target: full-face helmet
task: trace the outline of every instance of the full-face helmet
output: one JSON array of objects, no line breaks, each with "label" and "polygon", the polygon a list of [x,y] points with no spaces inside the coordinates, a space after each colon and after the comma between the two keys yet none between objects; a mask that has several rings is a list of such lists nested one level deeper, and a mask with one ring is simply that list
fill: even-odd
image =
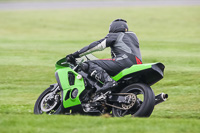
[{"label": "full-face helmet", "polygon": [[115,20],[110,24],[109,33],[126,32],[128,31],[128,28],[127,21],[122,19],[117,19]]}]

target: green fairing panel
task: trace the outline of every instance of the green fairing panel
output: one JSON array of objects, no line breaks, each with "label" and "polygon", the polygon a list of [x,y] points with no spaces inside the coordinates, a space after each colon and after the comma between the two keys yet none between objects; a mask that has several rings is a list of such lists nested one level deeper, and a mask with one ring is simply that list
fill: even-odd
[{"label": "green fairing panel", "polygon": [[64,58],[60,59],[60,60],[56,62],[55,68],[56,72],[58,69],[69,67],[69,65],[70,64],[66,63],[66,58]]},{"label": "green fairing panel", "polygon": [[[79,101],[79,97],[82,92],[85,88],[83,77],[82,79],[77,79],[78,73],[77,73],[70,68],[68,67],[64,67],[60,69],[57,69],[57,71],[63,91],[63,104],[64,108],[66,108],[81,104],[80,99]],[[74,85],[72,85],[70,86],[68,78],[68,74],[69,72],[73,73],[75,76],[75,80]],[[78,89],[78,93],[77,97],[73,99],[72,97],[71,99],[71,93],[74,88],[77,88]],[[65,100],[66,95],[69,90],[70,92],[69,98]]]},{"label": "green fairing panel", "polygon": [[151,66],[157,63],[151,63],[149,64],[144,64],[134,65],[129,68],[127,68],[123,70],[115,76],[113,77],[112,78],[116,81],[120,80],[120,79],[129,74],[137,72],[143,70],[153,67]]}]

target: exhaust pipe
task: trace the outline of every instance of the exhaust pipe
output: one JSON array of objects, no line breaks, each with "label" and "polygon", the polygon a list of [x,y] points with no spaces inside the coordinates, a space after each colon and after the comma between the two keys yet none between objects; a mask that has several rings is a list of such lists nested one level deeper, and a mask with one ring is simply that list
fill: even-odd
[{"label": "exhaust pipe", "polygon": [[166,101],[167,97],[168,99],[168,94],[162,93],[160,95],[159,93],[156,97],[155,95],[155,105],[156,105],[165,101]]}]

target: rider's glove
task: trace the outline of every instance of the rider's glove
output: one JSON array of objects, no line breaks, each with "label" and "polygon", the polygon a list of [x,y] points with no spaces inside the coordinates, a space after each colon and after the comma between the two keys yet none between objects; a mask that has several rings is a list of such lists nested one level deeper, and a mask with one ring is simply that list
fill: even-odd
[{"label": "rider's glove", "polygon": [[75,58],[76,58],[80,57],[78,51],[72,54],[67,55],[66,58],[67,62],[69,62],[75,64]]},{"label": "rider's glove", "polygon": [[73,55],[71,54],[70,54],[66,56],[66,61],[70,63],[74,63],[73,64],[75,63],[75,59]]}]

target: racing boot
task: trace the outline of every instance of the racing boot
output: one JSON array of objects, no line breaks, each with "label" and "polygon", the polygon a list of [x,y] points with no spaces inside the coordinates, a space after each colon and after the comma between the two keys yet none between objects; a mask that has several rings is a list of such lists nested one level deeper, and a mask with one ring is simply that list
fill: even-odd
[{"label": "racing boot", "polygon": [[95,78],[98,82],[102,83],[104,85],[99,89],[97,89],[96,93],[100,93],[100,92],[104,93],[108,91],[108,90],[112,90],[113,89],[118,85],[116,81],[111,78],[105,70],[101,70],[99,71],[95,70],[91,73],[91,77]]}]

